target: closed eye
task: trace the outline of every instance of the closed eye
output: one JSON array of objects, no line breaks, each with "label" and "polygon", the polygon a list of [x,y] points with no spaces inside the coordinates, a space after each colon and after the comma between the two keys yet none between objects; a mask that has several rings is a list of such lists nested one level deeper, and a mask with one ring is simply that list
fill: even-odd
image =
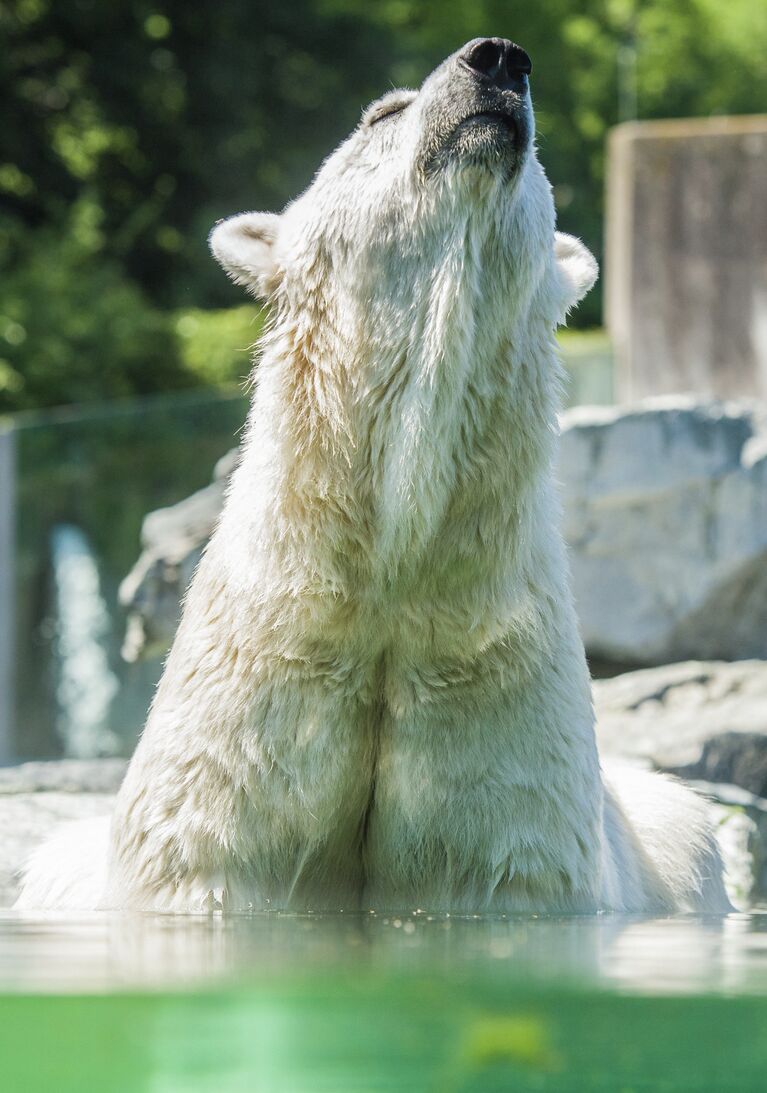
[{"label": "closed eye", "polygon": [[405,109],[405,104],[377,113],[373,118],[368,119],[367,124],[369,127],[374,125],[401,112]]},{"label": "closed eye", "polygon": [[399,91],[391,92],[367,108],[362,117],[361,122],[362,126],[369,127],[400,113],[411,103],[416,96],[416,91]]}]

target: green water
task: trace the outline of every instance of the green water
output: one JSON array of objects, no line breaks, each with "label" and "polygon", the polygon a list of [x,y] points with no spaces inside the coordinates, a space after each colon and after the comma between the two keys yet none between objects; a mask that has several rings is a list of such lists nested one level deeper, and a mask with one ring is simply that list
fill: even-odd
[{"label": "green water", "polygon": [[20,919],[7,912],[0,920],[0,1086],[2,1093],[124,1093],[245,1093],[377,1093],[381,1091],[551,1091],[555,1093],[728,1090],[743,1093],[767,1089],[767,915],[734,915],[726,919],[512,918],[257,916],[223,919],[128,916]]}]

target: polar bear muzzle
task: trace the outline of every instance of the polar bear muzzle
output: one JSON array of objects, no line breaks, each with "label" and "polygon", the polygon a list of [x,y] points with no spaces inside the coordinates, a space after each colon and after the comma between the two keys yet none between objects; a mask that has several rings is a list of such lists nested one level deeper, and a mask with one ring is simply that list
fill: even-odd
[{"label": "polar bear muzzle", "polygon": [[530,56],[519,46],[504,38],[474,39],[445,61],[424,83],[419,96],[423,98],[423,139],[420,159],[422,169],[427,176],[458,162],[500,171],[509,178],[519,171],[531,146],[534,127],[528,80],[532,67]]}]

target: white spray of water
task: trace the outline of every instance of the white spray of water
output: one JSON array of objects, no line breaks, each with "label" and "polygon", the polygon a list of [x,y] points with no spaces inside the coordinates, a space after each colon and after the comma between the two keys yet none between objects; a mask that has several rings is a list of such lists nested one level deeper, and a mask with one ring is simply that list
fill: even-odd
[{"label": "white spray of water", "polygon": [[98,570],[93,553],[83,532],[73,525],[58,525],[52,531],[52,561],[56,600],[57,632],[56,646],[57,662],[57,731],[68,756],[84,759],[117,751],[117,741],[109,726],[110,705],[120,685],[110,668],[105,643],[110,631],[110,620],[101,591]]}]

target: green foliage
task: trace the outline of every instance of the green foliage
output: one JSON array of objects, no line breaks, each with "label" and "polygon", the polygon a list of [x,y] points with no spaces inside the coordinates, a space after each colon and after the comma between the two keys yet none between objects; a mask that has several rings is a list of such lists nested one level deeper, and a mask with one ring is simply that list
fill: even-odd
[{"label": "green foliage", "polygon": [[110,0],[109,4],[90,0],[7,0],[0,8],[0,97],[6,106],[0,172],[5,208],[28,227],[66,222],[70,205],[85,194],[99,208],[103,256],[116,260],[160,307],[215,306],[240,299],[210,261],[205,240],[215,219],[248,207],[278,208],[306,184],[319,159],[356,120],[360,107],[388,83],[393,44],[360,3],[333,8],[315,0],[296,0],[289,5],[253,0],[222,0],[214,5],[168,0]]},{"label": "green foliage", "polygon": [[557,335],[562,359],[566,369],[567,378],[565,392],[566,406],[610,404],[614,398],[613,383],[614,364],[610,340],[604,329],[561,329]]},{"label": "green foliage", "polygon": [[[231,306],[243,299],[208,259],[206,239],[211,224],[219,217],[248,208],[278,209],[305,186],[323,155],[350,130],[364,104],[392,84],[417,85],[434,64],[472,36],[498,33],[519,40],[531,54],[541,156],[554,186],[561,226],[580,235],[601,255],[605,135],[621,119],[763,110],[767,98],[767,6],[758,0],[587,0],[543,0],[537,5],[515,0],[297,0],[289,5],[257,0],[219,0],[215,5],[176,0],[6,0],[0,7],[0,97],[5,105],[0,163],[0,225],[16,242],[0,252],[1,307],[6,310],[8,277],[19,288],[23,282],[48,315],[48,335],[13,345],[20,332],[13,324],[0,352],[0,389],[6,406],[84,397],[87,376],[102,395],[112,390],[102,371],[109,358],[115,391],[153,388],[227,373],[229,365],[190,359],[185,337],[159,368],[159,348],[174,338],[158,311]],[[54,367],[50,348],[36,364],[32,350],[77,328],[73,308],[88,306],[92,325],[105,322],[103,337],[74,339],[82,358],[69,391]],[[115,351],[118,301],[124,302],[137,345]],[[601,319],[598,290],[575,315],[575,322],[589,326]],[[46,251],[84,285],[64,287],[45,266]],[[86,304],[86,285],[103,286],[105,301]],[[43,287],[63,292],[61,308],[43,302]],[[51,391],[43,390],[42,367],[52,367]],[[147,377],[138,377],[139,360],[145,352]]]},{"label": "green foliage", "polygon": [[0,413],[75,402],[83,403],[190,387],[230,385],[244,381],[250,372],[252,348],[261,330],[262,313],[254,304],[218,310],[186,309],[175,313],[159,311],[147,299],[137,284],[127,279],[114,260],[97,256],[89,218],[93,210],[79,207],[68,232],[61,235],[46,227],[17,241],[10,270],[0,284]]},{"label": "green foliage", "polygon": [[176,314],[174,326],[179,345],[181,360],[187,371],[200,384],[217,386],[243,382],[251,371],[252,349],[263,325],[263,314],[252,305],[241,307],[215,310],[187,309]]},{"label": "green foliage", "polygon": [[85,246],[77,232],[61,234],[48,227],[30,234],[13,249],[13,262],[0,283],[0,412],[126,396],[187,386],[192,382],[179,361],[171,319],[149,304],[137,284],[126,279],[115,261],[95,260],[92,248]]}]

